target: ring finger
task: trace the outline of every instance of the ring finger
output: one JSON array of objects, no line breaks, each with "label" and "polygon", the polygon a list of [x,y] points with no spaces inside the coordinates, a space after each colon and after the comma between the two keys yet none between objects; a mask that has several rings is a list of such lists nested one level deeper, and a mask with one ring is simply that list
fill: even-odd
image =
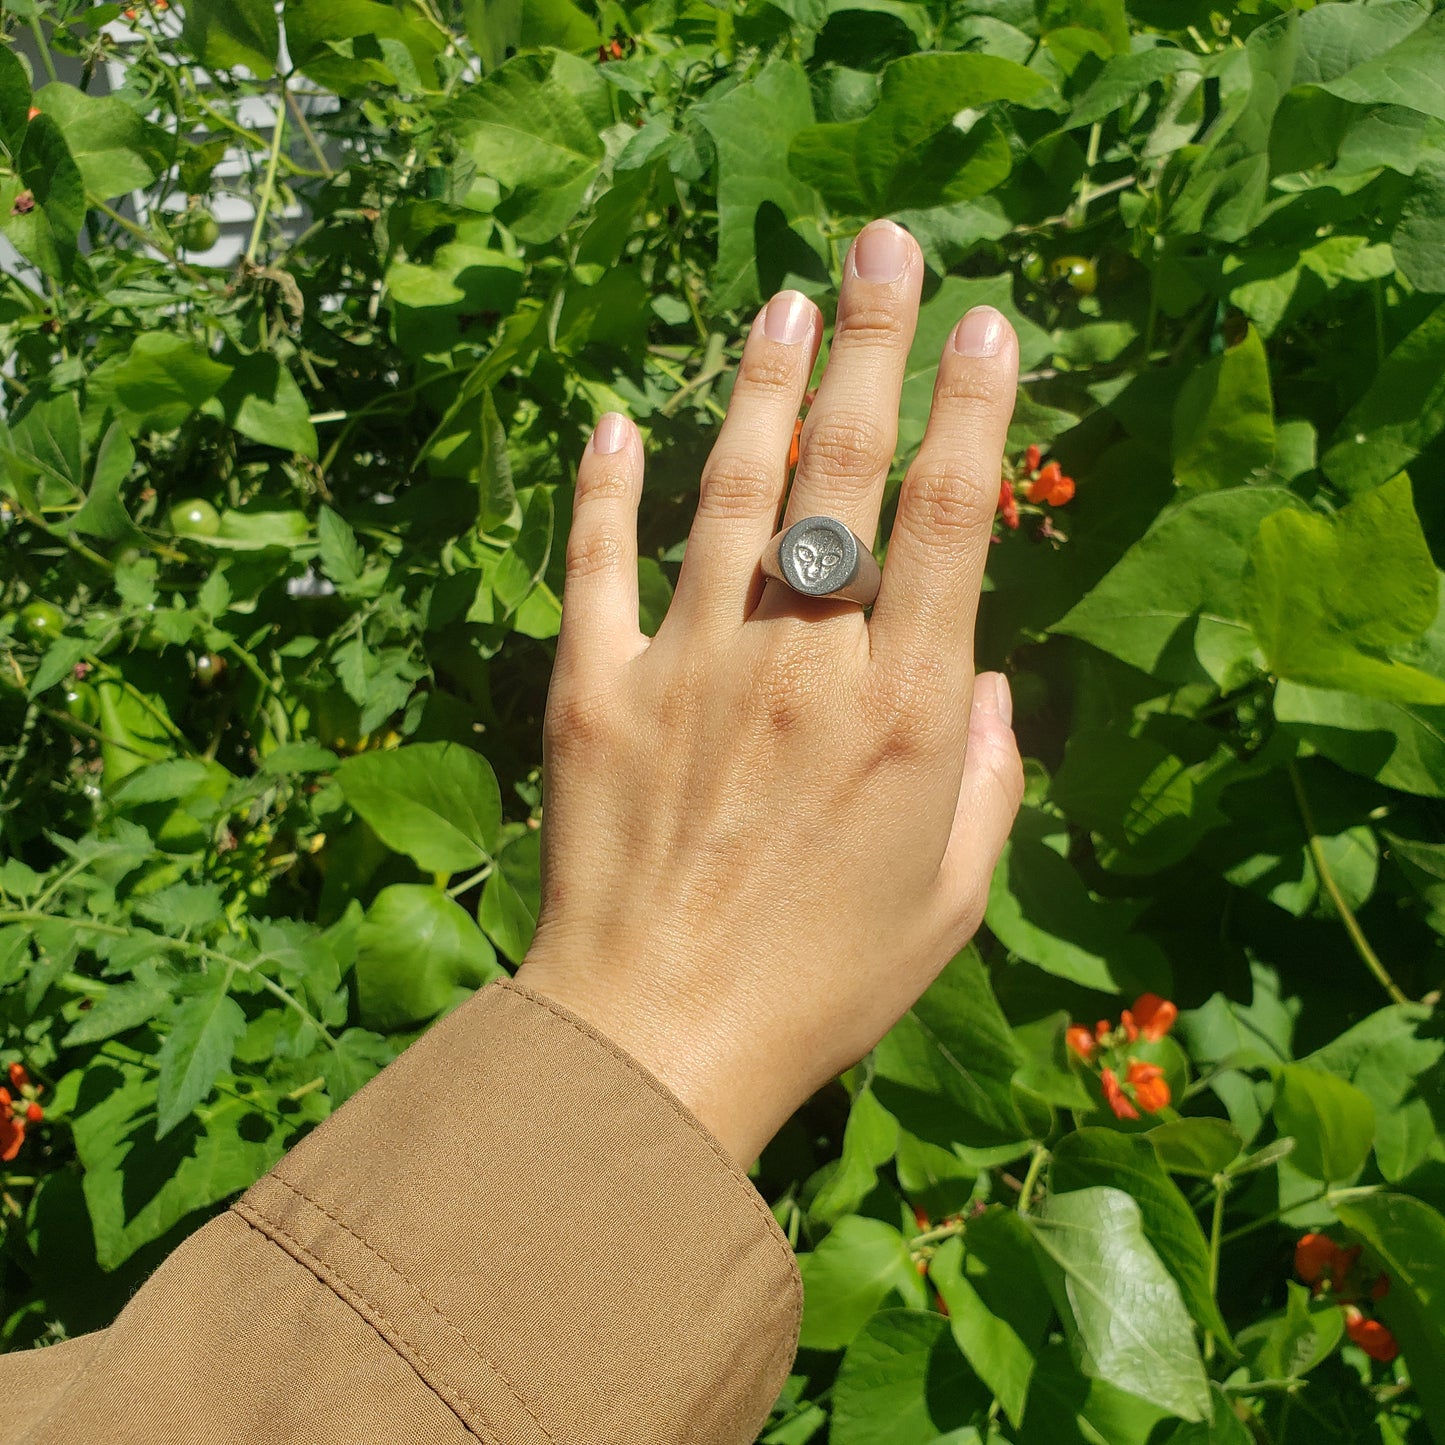
[{"label": "ring finger", "polygon": [[[872,221],[856,238],[846,263],[832,345],[826,369],[802,430],[798,465],[782,526],[819,513],[838,518],[871,546],[875,537],[886,481],[897,443],[898,411],[906,364],[916,328],[924,262],[917,243],[906,231],[889,220]],[[796,595],[775,581],[767,589],[759,610],[796,604]]]}]

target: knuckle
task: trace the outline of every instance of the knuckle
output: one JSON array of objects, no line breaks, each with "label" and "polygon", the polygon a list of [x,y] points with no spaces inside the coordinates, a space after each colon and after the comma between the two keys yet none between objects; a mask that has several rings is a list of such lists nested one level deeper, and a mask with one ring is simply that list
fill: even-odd
[{"label": "knuckle", "polygon": [[901,343],[903,335],[903,318],[898,309],[884,302],[855,298],[843,309],[835,324],[835,345],[840,341],[852,344],[895,346]]},{"label": "knuckle", "polygon": [[581,579],[622,569],[629,550],[623,539],[613,532],[601,529],[580,531],[574,529],[568,540],[566,552],[566,570],[569,578]]},{"label": "knuckle", "polygon": [[895,757],[935,751],[945,742],[951,711],[949,704],[954,689],[951,669],[939,655],[923,652],[904,654],[881,669],[870,699],[870,710],[886,750]]},{"label": "knuckle", "polygon": [[975,541],[991,532],[998,499],[998,483],[986,484],[974,470],[957,462],[940,461],[920,467],[906,481],[898,512],[898,523],[925,542],[951,544]]},{"label": "knuckle", "polygon": [[938,375],[934,399],[935,406],[961,409],[967,412],[989,414],[1004,413],[1012,407],[1014,391],[1011,378],[1000,377],[997,368],[964,365],[957,368],[943,368]]},{"label": "knuckle", "polygon": [[744,454],[730,455],[709,461],[702,478],[697,512],[704,517],[751,519],[776,512],[781,481],[780,465]]},{"label": "knuckle", "polygon": [[553,688],[548,700],[545,717],[545,734],[549,750],[558,757],[581,756],[593,757],[611,748],[614,730],[612,701],[605,693],[560,681]]},{"label": "knuckle", "polygon": [[798,364],[791,354],[781,354],[771,349],[757,348],[745,350],[738,371],[736,386],[760,393],[768,394],[791,395],[798,386]]},{"label": "knuckle", "polygon": [[575,493],[575,505],[579,507],[599,502],[612,502],[633,503],[635,496],[634,484],[630,476],[621,472],[600,468],[579,472]]},{"label": "knuckle", "polygon": [[892,461],[893,438],[879,423],[861,415],[845,418],[821,419],[804,432],[801,447],[803,463],[811,476],[821,475],[830,478],[851,478],[870,481]]}]

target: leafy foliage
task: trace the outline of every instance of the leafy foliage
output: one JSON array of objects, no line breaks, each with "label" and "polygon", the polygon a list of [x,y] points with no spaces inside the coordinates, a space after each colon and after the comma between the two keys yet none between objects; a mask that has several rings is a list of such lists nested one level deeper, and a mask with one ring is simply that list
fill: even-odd
[{"label": "leafy foliage", "polygon": [[[1445,1040],[1438,1007],[1445,914],[1445,656],[1436,548],[1445,543],[1445,13],[1415,0],[1290,5],[1273,0],[544,0],[198,0],[164,7],[30,0],[5,6],[0,54],[0,230],[21,258],[0,284],[0,526],[0,1049],[27,1072],[3,1124],[5,1342],[13,1348],[104,1326],[157,1261],[468,992],[524,958],[538,914],[540,738],[574,465],[599,411],[628,411],[650,441],[640,586],[647,630],[665,613],[699,476],[754,306],[783,285],[833,307],[844,248],[862,222],[888,212],[917,235],[929,266],[888,501],[923,434],[939,346],[963,309],[987,300],[1015,321],[1024,363],[1005,512],[980,625],[979,664],[1009,672],[1031,784],[977,940],[873,1053],[810,1103],[767,1150],[755,1177],[801,1255],[807,1295],[801,1354],[763,1437],[770,1445],[1037,1442],[1444,1441]],[[213,214],[247,216],[242,256],[219,266]],[[1330,1269],[1293,1250],[1303,1232],[1327,1241]]]}]

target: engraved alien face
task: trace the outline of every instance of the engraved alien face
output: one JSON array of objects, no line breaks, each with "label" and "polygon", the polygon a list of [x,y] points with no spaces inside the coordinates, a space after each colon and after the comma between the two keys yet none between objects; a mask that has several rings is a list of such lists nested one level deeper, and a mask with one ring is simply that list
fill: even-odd
[{"label": "engraved alien face", "polygon": [[843,562],[843,554],[834,536],[820,530],[805,535],[794,543],[793,552],[798,570],[806,582],[814,586],[822,582]]},{"label": "engraved alien face", "polygon": [[857,544],[844,525],[828,517],[805,518],[791,528],[784,538],[779,559],[782,570],[790,586],[803,593],[822,597],[849,583],[857,568]]}]

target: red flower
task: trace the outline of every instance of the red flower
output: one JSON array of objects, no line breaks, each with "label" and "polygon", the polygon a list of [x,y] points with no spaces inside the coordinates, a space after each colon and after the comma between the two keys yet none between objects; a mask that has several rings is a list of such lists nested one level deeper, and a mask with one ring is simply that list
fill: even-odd
[{"label": "red flower", "polygon": [[800,441],[803,424],[802,418],[795,419],[795,425],[791,442],[787,466],[790,472],[796,466],[800,452]]},{"label": "red flower", "polygon": [[1313,1285],[1322,1280],[1331,1271],[1340,1248],[1327,1235],[1311,1232],[1304,1235],[1298,1240],[1295,1251],[1294,1266],[1296,1274],[1305,1282]]},{"label": "red flower", "polygon": [[1051,505],[1057,507],[1065,505],[1075,497],[1076,488],[1074,479],[1067,475],[1063,475],[1046,500]]},{"label": "red flower", "polygon": [[1331,1286],[1336,1294],[1343,1294],[1349,1285],[1349,1276],[1357,1264],[1362,1253],[1362,1246],[1357,1245],[1348,1249],[1338,1248],[1330,1266]]},{"label": "red flower", "polygon": [[1037,477],[1028,487],[1027,496],[1030,502],[1063,506],[1075,496],[1075,481],[1064,473],[1059,462],[1051,461],[1042,467]]},{"label": "red flower", "polygon": [[1067,1044],[1077,1056],[1084,1060],[1089,1060],[1095,1048],[1095,1038],[1086,1027],[1075,1025],[1068,1028],[1065,1035]]},{"label": "red flower", "polygon": [[17,1118],[11,1112],[0,1113],[0,1161],[9,1162],[16,1157],[25,1139],[25,1122]]},{"label": "red flower", "polygon": [[1130,1062],[1127,1075],[1128,1083],[1133,1086],[1135,1097],[1140,1107],[1147,1113],[1155,1113],[1169,1105],[1171,1098],[1171,1091],[1160,1066],[1135,1059]]},{"label": "red flower", "polygon": [[1041,452],[1039,447],[1033,443],[1026,448],[1025,459],[1025,470],[1031,474],[1035,473],[1039,470],[1041,459]]},{"label": "red flower", "polygon": [[1139,1037],[1139,1029],[1131,1010],[1126,1009],[1121,1012],[1120,1026],[1123,1030],[1128,1041],[1132,1043]]},{"label": "red flower", "polygon": [[38,1123],[42,1121],[44,1117],[44,1112],[42,1106],[35,1102],[31,1102],[27,1107],[25,1113],[26,1119],[31,1123]]},{"label": "red flower", "polygon": [[23,1065],[17,1061],[11,1063],[8,1067],[8,1075],[11,1085],[17,1090],[22,1090],[29,1085],[30,1081],[26,1070]]},{"label": "red flower", "polygon": [[1178,1008],[1174,1003],[1152,993],[1146,993],[1136,1000],[1132,1012],[1142,1035],[1147,1040],[1157,1042],[1169,1032],[1178,1016]]},{"label": "red flower", "polygon": [[1377,1320],[1366,1318],[1359,1309],[1353,1306],[1345,1306],[1346,1326],[1350,1339],[1372,1358],[1383,1363],[1391,1362],[1399,1354],[1399,1346],[1388,1328]]},{"label": "red flower", "polygon": [[1108,1021],[1100,1019],[1095,1026],[1095,1037],[1098,1042],[1103,1042],[1112,1031],[1111,1026]]},{"label": "red flower", "polygon": [[998,508],[1005,525],[1011,529],[1017,529],[1021,523],[1012,485],[1008,480],[1001,480]]},{"label": "red flower", "polygon": [[41,114],[42,112],[40,108],[32,105],[29,109],[28,116],[28,120],[33,120]]},{"label": "red flower", "polygon": [[1115,1073],[1111,1068],[1106,1067],[1101,1070],[1101,1079],[1104,1095],[1107,1103],[1116,1116],[1122,1119],[1138,1119],[1140,1115],[1124,1092]]},{"label": "red flower", "polygon": [[1371,1299],[1378,1300],[1389,1295],[1391,1284],[1388,1274],[1380,1273],[1372,1284],[1369,1292]]}]

